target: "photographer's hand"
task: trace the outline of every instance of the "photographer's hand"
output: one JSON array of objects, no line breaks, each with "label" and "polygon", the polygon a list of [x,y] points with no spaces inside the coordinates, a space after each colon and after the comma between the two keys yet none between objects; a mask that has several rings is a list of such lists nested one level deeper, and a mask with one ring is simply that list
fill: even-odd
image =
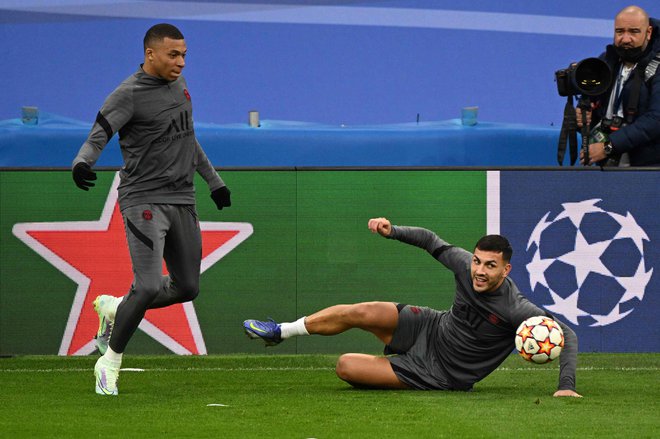
[{"label": "photographer's hand", "polygon": [[[591,165],[606,159],[607,155],[604,149],[604,143],[594,143],[589,145],[589,164]],[[580,151],[580,162],[584,165],[584,151]]]},{"label": "photographer's hand", "polygon": [[[576,113],[577,127],[581,129],[583,124],[582,121],[582,110],[579,106],[575,109]],[[590,126],[591,122],[592,111],[588,110],[586,113],[587,122],[587,126]]]}]

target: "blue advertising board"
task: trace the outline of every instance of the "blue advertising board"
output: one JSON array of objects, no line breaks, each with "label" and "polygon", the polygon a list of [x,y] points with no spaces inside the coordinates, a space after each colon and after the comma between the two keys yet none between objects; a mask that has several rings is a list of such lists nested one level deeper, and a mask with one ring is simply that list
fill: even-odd
[{"label": "blue advertising board", "polygon": [[579,337],[580,351],[639,352],[652,352],[660,350],[658,314],[660,283],[659,267],[660,263],[660,221],[658,217],[660,172],[500,172],[500,232],[509,238],[514,249],[512,277],[531,300],[574,328]]}]

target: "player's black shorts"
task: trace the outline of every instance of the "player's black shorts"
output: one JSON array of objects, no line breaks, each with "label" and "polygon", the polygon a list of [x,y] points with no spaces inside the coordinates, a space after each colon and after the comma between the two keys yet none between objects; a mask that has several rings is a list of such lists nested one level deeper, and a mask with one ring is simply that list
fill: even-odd
[{"label": "player's black shorts", "polygon": [[434,338],[438,336],[439,321],[447,311],[439,311],[426,307],[398,304],[399,320],[390,344],[385,346],[384,354],[392,356],[387,357],[390,362],[394,372],[401,381],[414,389],[427,390],[449,390],[451,387],[440,364],[438,364],[433,348]]}]

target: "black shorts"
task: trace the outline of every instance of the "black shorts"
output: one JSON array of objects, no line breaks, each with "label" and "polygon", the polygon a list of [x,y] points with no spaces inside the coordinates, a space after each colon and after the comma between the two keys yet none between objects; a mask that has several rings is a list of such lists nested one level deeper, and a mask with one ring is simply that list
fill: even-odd
[{"label": "black shorts", "polygon": [[437,360],[434,345],[434,340],[438,335],[439,321],[447,311],[439,311],[426,307],[398,304],[399,316],[398,324],[390,344],[385,346],[384,352],[390,362],[394,372],[402,382],[414,389],[427,390],[450,390],[451,386],[442,367]]}]

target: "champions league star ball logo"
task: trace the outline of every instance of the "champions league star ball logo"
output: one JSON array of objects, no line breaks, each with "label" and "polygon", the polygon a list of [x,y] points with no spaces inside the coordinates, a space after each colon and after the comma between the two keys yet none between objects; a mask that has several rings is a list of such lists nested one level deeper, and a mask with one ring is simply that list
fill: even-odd
[{"label": "champions league star ball logo", "polygon": [[560,315],[575,325],[604,326],[614,323],[626,317],[641,303],[653,272],[653,268],[647,268],[644,253],[644,244],[651,241],[630,212],[624,214],[607,211],[598,206],[600,199],[591,199],[579,202],[563,203],[561,211],[551,219],[551,212],[547,212],[534,228],[527,245],[529,281],[534,301],[542,305],[552,313]]}]

